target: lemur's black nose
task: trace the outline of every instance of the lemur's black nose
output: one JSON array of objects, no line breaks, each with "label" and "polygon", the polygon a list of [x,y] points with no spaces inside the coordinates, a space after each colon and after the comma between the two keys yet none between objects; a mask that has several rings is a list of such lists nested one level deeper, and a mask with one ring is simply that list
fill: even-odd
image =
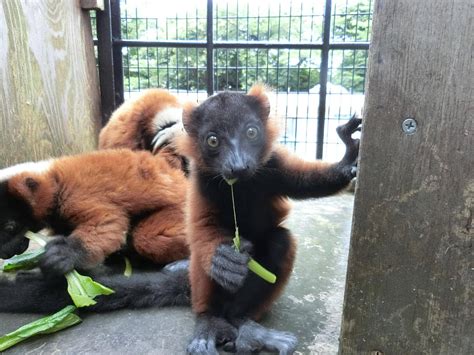
[{"label": "lemur's black nose", "polygon": [[223,172],[223,176],[224,178],[229,180],[236,179],[241,179],[249,177],[251,175],[250,171],[250,167],[248,165],[244,165],[238,164],[240,165],[236,165],[228,166]]},{"label": "lemur's black nose", "polygon": [[238,165],[231,168],[231,172],[233,176],[233,178],[245,178],[249,173],[249,166],[247,165]]}]

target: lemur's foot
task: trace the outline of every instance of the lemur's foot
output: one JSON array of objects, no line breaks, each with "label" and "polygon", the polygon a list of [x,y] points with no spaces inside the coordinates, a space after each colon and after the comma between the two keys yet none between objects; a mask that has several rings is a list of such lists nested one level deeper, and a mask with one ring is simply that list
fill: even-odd
[{"label": "lemur's foot", "polygon": [[249,256],[245,249],[248,249],[248,242],[244,244],[242,249],[241,247],[241,252],[236,251],[232,245],[226,244],[222,244],[218,246],[212,259],[211,271],[210,275],[212,279],[229,292],[234,293],[242,286],[248,273],[248,268]]},{"label": "lemur's foot", "polygon": [[239,354],[249,354],[265,350],[272,352],[277,352],[281,355],[293,354],[296,349],[297,343],[297,339],[291,332],[285,332],[267,328],[251,320],[246,320],[239,328],[238,335],[235,344],[229,343],[224,347],[225,350],[237,352]]},{"label": "lemur's foot", "polygon": [[194,337],[187,348],[187,353],[195,355],[218,355],[216,345],[228,342],[235,341],[237,334],[237,329],[224,319],[205,315],[200,315],[197,319],[194,333]]},{"label": "lemur's foot", "polygon": [[357,162],[359,147],[360,140],[352,138],[352,134],[356,132],[361,130],[362,120],[358,118],[354,115],[347,123],[336,128],[337,133],[346,146],[346,151],[344,156],[341,162],[342,167],[347,174],[351,178],[355,177],[357,172]]},{"label": "lemur's foot", "polygon": [[45,253],[41,258],[40,263],[40,267],[43,273],[47,275],[62,275],[67,273],[80,266],[86,257],[86,252],[80,241],[72,237],[67,238],[61,236],[47,243],[45,247]]},{"label": "lemur's foot", "polygon": [[178,136],[184,132],[184,128],[182,122],[179,121],[175,122],[170,122],[168,127],[164,128],[158,130],[158,132],[155,136],[152,141],[152,152],[155,153],[161,149],[165,145],[170,143],[174,138]]}]

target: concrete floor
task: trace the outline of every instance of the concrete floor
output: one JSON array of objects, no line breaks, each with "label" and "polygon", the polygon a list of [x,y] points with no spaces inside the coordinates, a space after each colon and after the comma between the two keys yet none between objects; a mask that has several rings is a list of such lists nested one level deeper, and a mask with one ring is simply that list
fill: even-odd
[{"label": "concrete floor", "polygon": [[[343,194],[338,196],[321,199],[294,202],[293,211],[287,224],[298,240],[298,253],[295,269],[286,291],[273,308],[272,312],[263,320],[263,324],[276,329],[294,332],[299,339],[298,354],[336,354],[337,351],[352,214],[353,198],[352,194]],[[187,343],[192,335],[194,319],[189,308],[168,308],[166,309],[124,310],[111,313],[82,316],[84,322],[74,327],[51,335],[39,337],[19,345],[5,352],[5,354],[147,354],[184,354]],[[21,315],[0,313],[0,334],[5,334],[24,324],[37,319],[39,315]]]}]

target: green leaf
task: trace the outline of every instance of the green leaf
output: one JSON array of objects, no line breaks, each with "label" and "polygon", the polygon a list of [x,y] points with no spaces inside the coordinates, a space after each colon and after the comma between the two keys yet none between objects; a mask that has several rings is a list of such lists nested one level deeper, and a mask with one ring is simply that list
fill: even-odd
[{"label": "green leaf", "polygon": [[96,304],[94,298],[100,295],[108,295],[114,293],[113,290],[94,281],[90,277],[81,275],[75,269],[65,275],[68,285],[68,291],[74,303],[78,308],[90,306]]},{"label": "green leaf", "polygon": [[248,264],[249,270],[250,270],[263,279],[269,283],[273,284],[275,283],[277,278],[276,275],[271,272],[265,268],[260,264],[252,258],[251,258]]},{"label": "green leaf", "polygon": [[238,228],[237,226],[235,229],[235,235],[233,239],[233,243],[236,250],[236,251],[240,252],[240,238]]},{"label": "green leaf", "polygon": [[39,233],[34,233],[30,231],[29,231],[25,233],[25,237],[35,242],[41,246],[43,247],[47,244],[47,240],[44,238],[47,237]]},{"label": "green leaf", "polygon": [[[90,306],[96,304],[94,298],[100,295],[108,295],[114,293],[113,290],[94,281],[90,277],[81,275],[75,269],[65,275],[68,285],[67,289],[70,296],[77,308]],[[41,257],[45,252],[45,248],[40,248],[40,249],[15,256],[5,261],[3,267],[3,271],[9,271],[29,269],[36,267]],[[41,234],[28,232],[24,235],[31,240],[35,241],[41,245],[45,245],[46,241]],[[130,266],[130,275],[131,273],[131,264]]]},{"label": "green leaf", "polygon": [[124,275],[126,277],[130,277],[132,274],[132,266],[130,260],[126,257],[124,257],[125,262],[125,266]]},{"label": "green leaf", "polygon": [[11,258],[4,261],[3,267],[3,271],[7,272],[11,271],[22,270],[28,270],[32,269],[36,267],[41,257],[45,252],[45,248],[41,248],[36,250],[18,255],[16,255]]},{"label": "green leaf", "polygon": [[15,345],[16,344],[33,336],[41,334],[49,334],[66,328],[76,324],[82,321],[80,317],[73,313],[77,308],[71,305],[64,308],[55,314],[41,318],[35,321],[25,325],[10,333],[0,337],[0,351],[3,351]]}]

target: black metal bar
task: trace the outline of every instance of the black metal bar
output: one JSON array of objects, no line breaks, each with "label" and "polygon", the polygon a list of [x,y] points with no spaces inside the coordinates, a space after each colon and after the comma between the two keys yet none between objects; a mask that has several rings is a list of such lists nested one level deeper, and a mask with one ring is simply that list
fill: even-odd
[{"label": "black metal bar", "polygon": [[214,43],[213,32],[213,0],[208,0],[207,3],[207,25],[206,23],[207,28],[206,32],[207,38],[206,37],[207,60],[206,64],[207,68],[207,74],[206,78],[207,86],[207,92],[210,97],[214,92],[214,63],[213,58],[214,60],[213,54],[214,46],[213,41]]},{"label": "black metal bar", "polygon": [[318,114],[316,158],[318,159],[322,159],[324,146],[324,133],[326,110],[327,81],[328,73],[328,64],[330,44],[331,11],[332,7],[331,0],[326,0],[324,19],[323,40],[320,69],[320,78],[319,101]]},{"label": "black metal bar", "polygon": [[[320,43],[294,43],[279,41],[216,41],[211,43],[213,48],[248,49],[310,49],[323,50],[324,44]],[[129,47],[146,47],[193,48],[208,48],[209,43],[207,41],[193,40],[169,40],[151,41],[114,39],[114,46]],[[348,49],[361,49],[365,50],[369,49],[369,42],[341,42],[339,43],[333,43],[329,44],[329,50]]]},{"label": "black metal bar", "polygon": [[115,84],[114,86],[115,104],[117,107],[124,102],[124,95],[123,72],[122,49],[121,45],[117,45],[117,41],[121,39],[121,21],[120,0],[111,0],[110,4],[111,8],[111,23],[112,29],[113,51],[113,64]]},{"label": "black metal bar", "polygon": [[106,124],[111,114],[115,108],[115,84],[114,73],[113,52],[112,29],[111,23],[110,0],[104,0],[104,11],[97,11],[97,26],[98,48],[99,75],[101,98],[102,126]]}]

